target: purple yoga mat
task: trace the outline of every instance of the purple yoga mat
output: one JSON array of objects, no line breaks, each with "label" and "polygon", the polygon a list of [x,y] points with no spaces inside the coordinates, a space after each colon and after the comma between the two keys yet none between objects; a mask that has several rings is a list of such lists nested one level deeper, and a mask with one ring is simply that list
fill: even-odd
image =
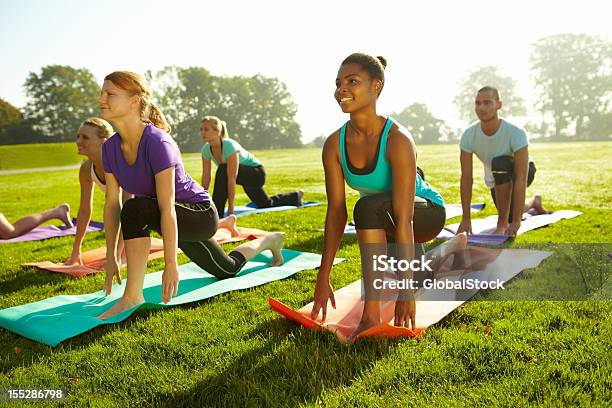
[{"label": "purple yoga mat", "polygon": [[[65,226],[44,226],[42,227],[38,227],[23,235],[18,237],[6,240],[0,240],[0,243],[9,243],[42,240],[49,238],[73,235],[76,235],[76,226],[69,228]],[[95,221],[91,221],[86,232],[99,231],[103,229],[103,223]],[[73,219],[73,223],[75,223],[77,219]]]},{"label": "purple yoga mat", "polygon": [[[469,234],[468,237],[468,243],[471,244],[477,244],[475,245],[481,244],[498,245],[503,243],[507,241],[510,237],[505,235],[483,234]],[[453,229],[445,227],[444,230],[449,232],[454,235],[455,231]]]}]

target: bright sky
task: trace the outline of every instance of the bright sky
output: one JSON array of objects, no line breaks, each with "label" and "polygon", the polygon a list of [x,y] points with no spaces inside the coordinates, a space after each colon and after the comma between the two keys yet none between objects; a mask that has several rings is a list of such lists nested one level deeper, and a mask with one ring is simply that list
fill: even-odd
[{"label": "bright sky", "polygon": [[333,99],[334,83],[339,64],[350,52],[363,51],[387,57],[386,85],[379,101],[379,113],[399,111],[413,102],[424,102],[434,114],[455,127],[463,127],[452,100],[457,91],[457,83],[468,70],[477,65],[496,65],[520,82],[520,94],[529,101],[533,99],[528,64],[531,44],[541,38],[562,33],[584,33],[612,37],[609,2],[592,0],[568,1],[517,0],[507,1],[353,1],[206,1],[108,0],[103,1],[65,0],[6,0],[0,2],[0,53],[1,57],[0,97],[22,108],[27,101],[22,86],[29,72],[38,72],[43,65],[63,64],[90,69],[99,80],[114,70],[155,71],[167,65],[203,66],[216,75],[253,75],[258,73],[279,78],[286,83],[298,106],[297,120],[301,126],[304,141],[335,131],[346,118]]}]

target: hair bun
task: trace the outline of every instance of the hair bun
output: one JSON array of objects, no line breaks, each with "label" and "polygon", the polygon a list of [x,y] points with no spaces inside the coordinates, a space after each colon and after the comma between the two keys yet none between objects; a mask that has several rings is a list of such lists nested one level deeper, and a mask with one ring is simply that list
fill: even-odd
[{"label": "hair bun", "polygon": [[381,56],[376,56],[376,57],[382,65],[384,69],[387,65],[387,61],[385,57]]}]

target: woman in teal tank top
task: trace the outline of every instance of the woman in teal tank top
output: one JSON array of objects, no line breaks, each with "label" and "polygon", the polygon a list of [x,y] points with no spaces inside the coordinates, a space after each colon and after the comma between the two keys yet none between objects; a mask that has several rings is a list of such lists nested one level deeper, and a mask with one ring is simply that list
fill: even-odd
[{"label": "woman in teal tank top", "polygon": [[[417,173],[415,144],[408,131],[393,120],[376,114],[376,102],[384,84],[385,58],[358,53],[351,55],[344,60],[337,75],[335,97],[343,112],[350,114],[350,120],[328,138],[323,149],[323,161],[328,202],[325,227],[323,257],[317,279],[311,316],[315,320],[321,311],[325,320],[328,300],[335,309],[334,294],[329,279],[334,257],[341,241],[347,219],[344,182],[362,195],[354,209],[354,217],[361,254],[365,301],[360,325],[352,336],[353,340],[360,332],[381,322],[380,293],[370,286],[376,274],[371,262],[373,256],[388,255],[391,249],[396,259],[416,260],[422,253],[422,243],[434,239],[445,225],[444,199]],[[415,303],[411,290],[401,291],[395,305],[394,325],[415,328]],[[412,274],[400,274],[400,278],[413,278]]]},{"label": "woman in teal tank top", "polygon": [[260,161],[237,142],[229,137],[225,122],[214,116],[207,116],[202,119],[201,130],[201,136],[205,143],[201,150],[202,160],[202,186],[208,190],[211,180],[211,174],[212,162],[216,163],[217,167],[212,199],[217,209],[220,220],[225,216],[225,206],[227,202],[227,215],[231,216],[234,212],[234,202],[236,185],[241,185],[249,198],[259,208],[264,208],[284,206],[301,206],[303,202],[303,190],[288,193],[284,193],[268,196],[263,188],[266,178],[266,172]]}]

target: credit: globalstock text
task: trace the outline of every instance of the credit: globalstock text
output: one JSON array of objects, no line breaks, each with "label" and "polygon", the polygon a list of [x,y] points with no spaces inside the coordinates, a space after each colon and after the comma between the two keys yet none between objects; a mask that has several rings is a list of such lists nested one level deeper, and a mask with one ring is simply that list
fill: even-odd
[{"label": "credit: globalstock text", "polygon": [[[503,280],[498,279],[490,281],[487,280],[473,279],[449,280],[425,279],[421,281],[423,289],[444,290],[457,290],[476,289],[480,290],[495,289],[505,289]],[[374,289],[378,290],[389,289],[397,289],[401,290],[405,289],[418,290],[420,282],[411,278],[407,279],[393,280],[378,278],[372,282]]]}]

